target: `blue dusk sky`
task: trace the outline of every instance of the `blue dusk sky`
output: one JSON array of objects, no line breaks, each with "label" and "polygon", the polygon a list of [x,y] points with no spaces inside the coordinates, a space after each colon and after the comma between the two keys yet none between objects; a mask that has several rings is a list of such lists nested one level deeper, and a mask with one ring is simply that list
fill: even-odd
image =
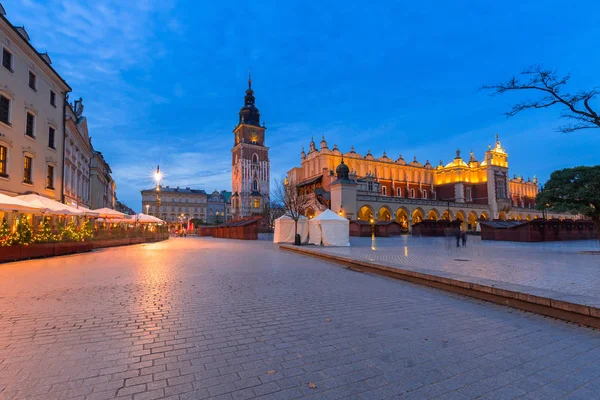
[{"label": "blue dusk sky", "polygon": [[[141,212],[141,189],[152,187],[149,171],[159,163],[166,174],[165,185],[217,190],[231,188],[230,163],[233,133],[247,84],[247,71],[251,67],[257,105],[268,128],[266,144],[270,147],[272,179],[280,179],[290,168],[299,165],[301,148],[324,135],[331,149],[335,142],[344,153],[354,146],[363,156],[369,149],[378,158],[385,150],[389,156],[449,163],[460,148],[465,159],[472,148],[479,160],[497,132],[509,154],[510,174],[537,175],[543,183],[554,169],[600,163],[600,130],[585,130],[570,134],[556,133],[560,108],[527,111],[508,120],[503,114],[513,103],[536,94],[523,92],[494,97],[477,90],[481,85],[501,82],[534,63],[572,75],[568,88],[573,91],[600,86],[598,42],[600,35],[600,2],[592,0],[579,2],[510,0],[500,1],[312,1],[78,0],[11,0],[2,2],[13,25],[24,25],[38,50],[49,53],[56,69],[72,87],[71,101],[82,96],[94,147],[103,153],[111,165],[119,199]],[[592,104],[600,109],[600,100]]]}]

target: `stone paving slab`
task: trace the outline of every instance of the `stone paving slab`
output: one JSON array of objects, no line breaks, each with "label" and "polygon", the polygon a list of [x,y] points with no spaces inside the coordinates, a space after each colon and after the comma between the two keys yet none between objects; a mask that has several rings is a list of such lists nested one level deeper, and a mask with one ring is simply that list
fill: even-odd
[{"label": "stone paving slab", "polygon": [[374,242],[369,238],[351,238],[351,247],[331,247],[307,246],[303,248],[356,260],[367,261],[382,265],[427,273],[465,281],[493,286],[500,285],[508,289],[514,289],[536,295],[600,307],[600,257],[588,254],[579,254],[580,251],[591,251],[600,249],[600,241],[581,241],[538,243],[525,243],[482,241],[479,236],[470,236],[466,247],[456,247],[454,238],[432,238],[404,236],[385,238],[377,238]]},{"label": "stone paving slab", "polygon": [[208,399],[431,399],[592,398],[600,392],[600,333],[594,330],[409,283],[354,272],[329,263],[279,251],[271,243],[189,238],[159,243],[98,251],[88,254],[0,265],[0,399]]}]

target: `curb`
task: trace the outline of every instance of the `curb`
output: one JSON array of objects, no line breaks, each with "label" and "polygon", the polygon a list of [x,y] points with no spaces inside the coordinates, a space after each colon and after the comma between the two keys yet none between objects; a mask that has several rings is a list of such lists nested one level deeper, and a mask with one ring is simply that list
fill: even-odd
[{"label": "curb", "polygon": [[321,253],[303,249],[289,245],[279,245],[280,250],[293,252],[344,265],[351,269],[385,276],[431,287],[503,305],[564,320],[600,329],[600,308],[521,292],[514,291],[492,286],[475,283],[398,268],[385,266],[366,261],[361,261],[335,255]]}]

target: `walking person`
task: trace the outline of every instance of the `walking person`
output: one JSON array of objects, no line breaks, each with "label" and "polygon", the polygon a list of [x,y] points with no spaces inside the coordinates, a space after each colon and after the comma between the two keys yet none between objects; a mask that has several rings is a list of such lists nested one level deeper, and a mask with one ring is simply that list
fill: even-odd
[{"label": "walking person", "polygon": [[467,239],[467,234],[466,230],[464,231],[462,231],[461,234],[462,247],[466,247]]},{"label": "walking person", "polygon": [[457,226],[456,229],[456,234],[455,232],[456,238],[456,246],[459,247],[460,247],[461,232],[460,227],[461,226]]}]

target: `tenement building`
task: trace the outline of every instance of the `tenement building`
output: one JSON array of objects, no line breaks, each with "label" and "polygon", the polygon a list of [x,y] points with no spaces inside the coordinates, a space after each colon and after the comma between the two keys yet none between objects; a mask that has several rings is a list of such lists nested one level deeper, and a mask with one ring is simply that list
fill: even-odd
[{"label": "tenement building", "polygon": [[[97,186],[101,194],[91,193],[90,176],[90,169],[94,153],[88,132],[87,120],[83,115],[83,103],[81,98],[72,104],[67,103],[65,121],[65,146],[64,169],[64,203],[77,207],[79,206],[90,207],[90,197],[94,197],[97,200],[104,197],[106,191],[105,186]],[[95,201],[96,204],[100,203]]]},{"label": "tenement building", "polygon": [[0,49],[1,53],[0,80],[0,192],[10,195],[35,193],[61,201],[63,192],[62,172],[63,168],[63,151],[65,99],[71,88],[53,68],[51,59],[47,53],[40,53],[34,48],[24,27],[15,27],[7,20],[4,10],[0,4]]},{"label": "tenement building", "polygon": [[101,152],[93,150],[93,156],[91,160],[90,173],[90,205],[92,209],[105,208],[115,209],[116,200],[116,184],[112,178],[111,174],[112,172],[109,165],[104,158]]},{"label": "tenement building", "polygon": [[155,216],[165,221],[174,222],[191,219],[198,219],[203,222],[210,223],[224,222],[231,219],[231,212],[229,200],[231,196],[231,192],[222,191],[220,192],[216,190],[209,195],[205,190],[197,189],[162,186],[159,188],[160,210],[157,210],[157,193],[156,188],[141,191],[142,197],[142,210],[147,214]]},{"label": "tenement building", "polygon": [[232,212],[235,218],[240,218],[262,214],[265,207],[270,200],[270,162],[268,156],[269,148],[265,146],[265,126],[260,124],[260,114],[255,104],[255,99],[251,79],[249,76],[244,104],[239,113],[239,121],[234,130],[234,145],[232,149],[232,193],[231,202]]},{"label": "tenement building", "polygon": [[[300,195],[310,197],[306,212],[310,218],[317,212],[328,208],[350,219],[369,220],[395,220],[410,230],[412,225],[425,219],[460,219],[468,229],[475,230],[479,228],[478,220],[487,219],[531,219],[542,215],[535,207],[535,198],[538,192],[538,182],[535,177],[526,179],[519,177],[509,178],[508,155],[496,134],[495,144],[487,149],[482,160],[478,160],[473,151],[465,161],[457,149],[455,159],[445,165],[441,160],[436,168],[427,160],[424,164],[415,159],[407,161],[400,155],[395,161],[385,153],[377,159],[369,150],[364,157],[353,149],[343,154],[335,144],[331,150],[323,137],[318,149],[313,139],[309,145],[309,152],[301,151],[301,166],[288,171],[288,183],[296,185]],[[549,213],[550,217],[564,217],[568,215]]]}]

